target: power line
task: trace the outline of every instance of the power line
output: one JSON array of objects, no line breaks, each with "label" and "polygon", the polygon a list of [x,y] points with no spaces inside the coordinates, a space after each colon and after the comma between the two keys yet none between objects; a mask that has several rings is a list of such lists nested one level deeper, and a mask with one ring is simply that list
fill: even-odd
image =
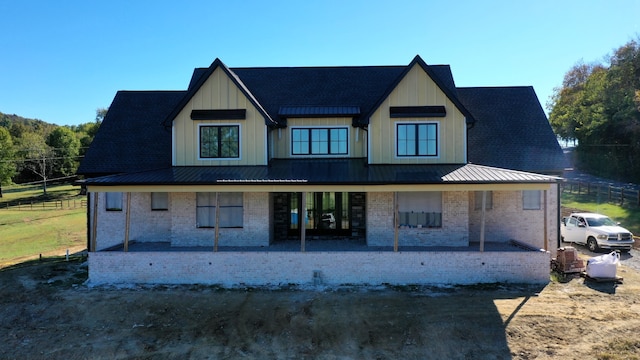
[{"label": "power line", "polygon": [[[0,160],[0,162],[7,163],[11,162],[18,163],[30,161],[40,161],[44,158],[33,158],[29,159],[18,159]],[[79,159],[84,157],[84,155],[77,155],[79,156],[59,157],[44,157],[45,160],[51,160],[70,159],[75,158]]]}]

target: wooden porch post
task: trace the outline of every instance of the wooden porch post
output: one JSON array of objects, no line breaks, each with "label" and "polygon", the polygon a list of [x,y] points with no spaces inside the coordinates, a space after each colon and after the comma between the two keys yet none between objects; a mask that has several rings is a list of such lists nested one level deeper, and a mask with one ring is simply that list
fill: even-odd
[{"label": "wooden porch post", "polygon": [[306,252],[306,216],[307,212],[306,203],[306,192],[301,192],[301,203],[298,210],[302,212],[298,214],[298,221],[300,225],[301,250],[301,252]]},{"label": "wooden porch post", "polygon": [[93,213],[93,218],[92,225],[91,240],[89,252],[94,252],[96,251],[97,241],[96,236],[97,238],[97,232],[98,210],[98,203],[99,197],[98,192],[94,192]]},{"label": "wooden porch post", "polygon": [[214,246],[213,251],[216,252],[218,251],[219,235],[219,194],[220,193],[216,192],[215,201],[215,217]]},{"label": "wooden porch post", "polygon": [[125,216],[126,216],[125,230],[124,247],[124,252],[128,252],[129,238],[130,222],[130,218],[131,196],[131,192],[127,192],[127,197],[126,212]]},{"label": "wooden porch post", "polygon": [[486,192],[484,189],[482,192],[482,209],[481,216],[480,243],[479,248],[480,252],[484,252],[485,230],[485,226],[486,204]]},{"label": "wooden porch post", "polygon": [[544,244],[543,249],[548,252],[548,215],[547,194],[547,190],[544,190],[543,193],[544,207],[543,205],[544,217]]},{"label": "wooden porch post", "polygon": [[394,245],[394,252],[398,252],[398,246],[399,238],[398,240],[399,234],[398,235],[399,220],[399,210],[398,197],[398,193],[394,191]]}]

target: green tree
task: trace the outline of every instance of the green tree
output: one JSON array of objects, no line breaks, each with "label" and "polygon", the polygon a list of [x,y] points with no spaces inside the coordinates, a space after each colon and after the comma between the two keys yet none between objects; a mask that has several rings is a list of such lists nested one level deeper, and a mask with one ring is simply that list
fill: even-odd
[{"label": "green tree", "polygon": [[16,171],[15,158],[14,160],[15,154],[14,145],[10,134],[8,130],[4,127],[0,127],[0,197],[2,197],[2,185],[6,185],[11,183],[11,179]]},{"label": "green tree", "polygon": [[608,59],[609,65],[593,64],[587,65],[581,62],[568,71],[561,87],[555,89],[548,105],[550,110],[549,120],[556,134],[563,139],[578,139],[578,146],[576,150],[581,167],[594,173],[623,180],[637,180],[640,176],[640,46],[638,41],[631,41],[615,51]]},{"label": "green tree", "polygon": [[52,158],[54,154],[50,146],[47,145],[43,137],[37,133],[31,132],[29,133],[23,134],[18,146],[18,151],[21,162],[20,168],[36,175],[43,180],[43,190],[46,195],[47,189],[47,181],[50,177],[53,169],[53,165]]},{"label": "green tree", "polygon": [[104,108],[98,108],[96,111],[96,116],[95,121],[81,124],[76,126],[72,126],[72,130],[75,132],[76,136],[80,141],[80,150],[79,154],[82,158],[91,144],[105,116],[108,109]]},{"label": "green tree", "polygon": [[53,173],[56,176],[69,176],[74,174],[78,166],[78,158],[80,150],[80,141],[69,127],[58,127],[50,133],[46,140],[46,144],[51,147],[55,155],[52,159]]}]

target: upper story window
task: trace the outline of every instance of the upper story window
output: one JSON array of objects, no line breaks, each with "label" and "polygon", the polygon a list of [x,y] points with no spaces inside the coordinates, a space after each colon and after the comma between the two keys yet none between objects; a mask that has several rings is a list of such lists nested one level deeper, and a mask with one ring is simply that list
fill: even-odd
[{"label": "upper story window", "polygon": [[240,125],[201,125],[199,128],[199,156],[203,159],[231,159],[240,157]]},{"label": "upper story window", "polygon": [[433,156],[438,156],[438,134],[437,123],[398,123],[396,130],[396,152],[398,157]]},{"label": "upper story window", "polygon": [[291,132],[292,144],[292,155],[348,155],[348,128],[292,128]]}]

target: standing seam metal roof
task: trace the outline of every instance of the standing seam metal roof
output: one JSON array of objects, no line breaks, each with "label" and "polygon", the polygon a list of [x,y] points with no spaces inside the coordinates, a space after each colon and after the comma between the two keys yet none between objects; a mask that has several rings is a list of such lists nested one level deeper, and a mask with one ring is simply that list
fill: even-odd
[{"label": "standing seam metal roof", "polygon": [[195,185],[218,184],[287,184],[300,183],[304,184],[349,185],[419,184],[492,183],[551,183],[557,181],[557,177],[470,164],[418,165],[367,165],[365,159],[301,160],[290,160],[281,159],[275,160],[268,166],[237,166],[203,167],[194,166],[176,167],[133,173],[106,176],[86,180],[85,184],[92,185]]}]

